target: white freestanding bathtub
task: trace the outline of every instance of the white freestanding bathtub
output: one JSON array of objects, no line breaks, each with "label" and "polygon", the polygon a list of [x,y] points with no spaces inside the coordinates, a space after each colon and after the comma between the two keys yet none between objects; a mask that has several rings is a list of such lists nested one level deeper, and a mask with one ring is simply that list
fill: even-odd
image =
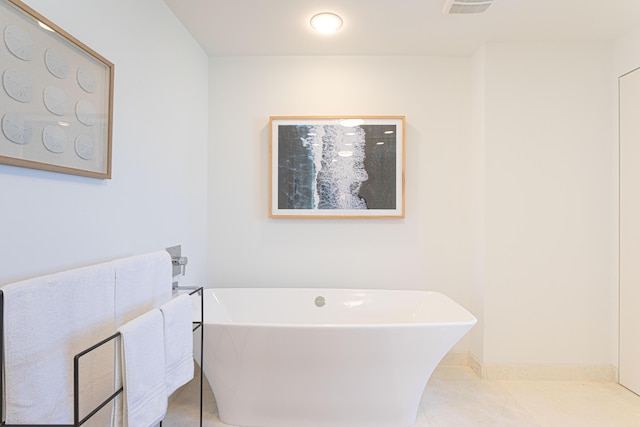
[{"label": "white freestanding bathtub", "polygon": [[212,388],[222,422],[239,426],[282,427],[409,427],[415,422],[420,399],[426,384],[436,366],[448,351],[477,321],[473,315],[447,296],[436,292],[339,289],[286,289],[230,288],[205,290],[204,372]]}]

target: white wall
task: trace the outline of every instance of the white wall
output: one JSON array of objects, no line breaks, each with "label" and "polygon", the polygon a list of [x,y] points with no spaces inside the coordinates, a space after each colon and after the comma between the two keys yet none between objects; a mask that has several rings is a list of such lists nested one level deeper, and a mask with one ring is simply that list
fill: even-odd
[{"label": "white wall", "polygon": [[[510,364],[614,365],[612,342],[612,243],[613,239],[610,56],[609,44],[513,44],[487,44],[472,58],[417,57],[229,57],[210,59],[209,286],[316,286],[431,289],[445,292],[472,310],[481,321],[458,349],[469,348],[486,364]],[[330,115],[335,114],[407,115],[407,217],[403,220],[268,219],[269,169],[269,115]]]},{"label": "white wall", "polygon": [[[418,57],[249,57],[208,59],[162,1],[28,0],[28,4],[116,64],[112,181],[106,181],[0,165],[0,284],[44,273],[180,244],[190,261],[184,281],[215,286],[318,286],[431,289],[445,292],[474,311],[481,319],[470,344],[484,363],[561,364],[614,364],[616,339],[616,152],[616,98],[612,79],[640,65],[640,29],[617,41],[613,50],[613,69],[609,44],[488,44],[472,58]],[[366,220],[268,219],[269,115],[407,115],[406,219]]]},{"label": "white wall", "polygon": [[[471,230],[469,165],[470,161],[470,60],[465,58],[395,57],[227,57],[210,59],[210,89],[209,286],[358,287],[402,289],[426,289],[443,291],[464,304],[469,304],[470,244],[468,236]],[[406,219],[268,219],[269,171],[269,117],[273,115],[406,115]]]},{"label": "white wall", "polygon": [[484,48],[484,178],[485,182],[484,219],[485,252],[484,303],[484,353],[480,358],[487,364],[531,364],[610,365],[614,363],[611,341],[612,307],[612,242],[614,237],[612,197],[612,181],[610,55],[610,44],[534,43],[489,43]]},{"label": "white wall", "polygon": [[613,47],[613,52],[614,76],[617,89],[617,81],[618,77],[640,67],[640,51],[637,46],[640,46],[640,27],[616,41]]},{"label": "white wall", "polygon": [[485,47],[481,46],[472,57],[472,134],[470,179],[472,188],[471,202],[472,230],[470,237],[473,249],[471,285],[471,304],[470,308],[478,320],[470,335],[471,340],[470,345],[471,352],[479,361],[483,362],[484,352],[485,303],[485,190],[485,159],[486,130],[485,56]]},{"label": "white wall", "polygon": [[184,281],[204,283],[206,274],[207,184],[207,111],[208,57],[161,0],[110,0],[69,0],[52,2],[47,0],[27,0],[29,5],[115,64],[115,94],[113,136],[113,180],[101,180],[0,165],[0,284],[55,271],[129,255],[158,250],[177,244],[183,244],[183,253],[191,258]]},{"label": "white wall", "polygon": [[[612,99],[612,113],[613,123],[619,123],[619,106],[618,81],[620,77],[640,67],[640,27],[616,41],[613,46],[613,69],[611,85],[613,94]],[[618,266],[619,256],[619,237],[616,233],[612,247],[612,251],[614,259],[614,268],[612,272],[614,286],[613,291],[615,299],[612,303],[612,309],[614,320],[612,327],[612,344],[615,350],[615,359],[617,360],[619,344],[618,340],[619,298],[619,271]],[[612,146],[614,175],[614,190],[612,203],[614,207],[614,230],[619,230],[619,161],[619,126],[613,126],[612,138],[614,142]]]}]

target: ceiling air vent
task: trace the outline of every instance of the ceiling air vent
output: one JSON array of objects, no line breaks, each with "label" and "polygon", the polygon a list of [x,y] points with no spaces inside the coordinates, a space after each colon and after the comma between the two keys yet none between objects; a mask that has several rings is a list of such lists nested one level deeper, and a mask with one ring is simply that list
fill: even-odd
[{"label": "ceiling air vent", "polygon": [[485,12],[493,2],[493,0],[446,0],[443,10],[443,14],[477,14]]}]

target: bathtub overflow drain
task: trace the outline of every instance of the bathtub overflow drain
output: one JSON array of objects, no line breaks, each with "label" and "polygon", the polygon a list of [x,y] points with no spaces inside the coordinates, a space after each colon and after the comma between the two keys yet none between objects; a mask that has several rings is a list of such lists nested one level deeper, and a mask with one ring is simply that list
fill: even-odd
[{"label": "bathtub overflow drain", "polygon": [[318,307],[323,307],[325,304],[325,299],[323,296],[319,296],[315,298],[315,305]]}]

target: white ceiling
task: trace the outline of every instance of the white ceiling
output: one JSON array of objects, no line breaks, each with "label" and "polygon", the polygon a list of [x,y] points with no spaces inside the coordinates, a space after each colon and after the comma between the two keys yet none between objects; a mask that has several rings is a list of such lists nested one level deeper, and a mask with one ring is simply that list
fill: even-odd
[{"label": "white ceiling", "polygon": [[[483,41],[610,41],[640,26],[640,0],[495,0],[486,13],[475,15],[443,15],[442,10],[445,0],[164,0],[210,56],[231,55],[470,55]],[[335,12],[343,17],[345,26],[337,33],[328,37],[317,34],[309,27],[309,18],[316,13],[325,11]]]}]

